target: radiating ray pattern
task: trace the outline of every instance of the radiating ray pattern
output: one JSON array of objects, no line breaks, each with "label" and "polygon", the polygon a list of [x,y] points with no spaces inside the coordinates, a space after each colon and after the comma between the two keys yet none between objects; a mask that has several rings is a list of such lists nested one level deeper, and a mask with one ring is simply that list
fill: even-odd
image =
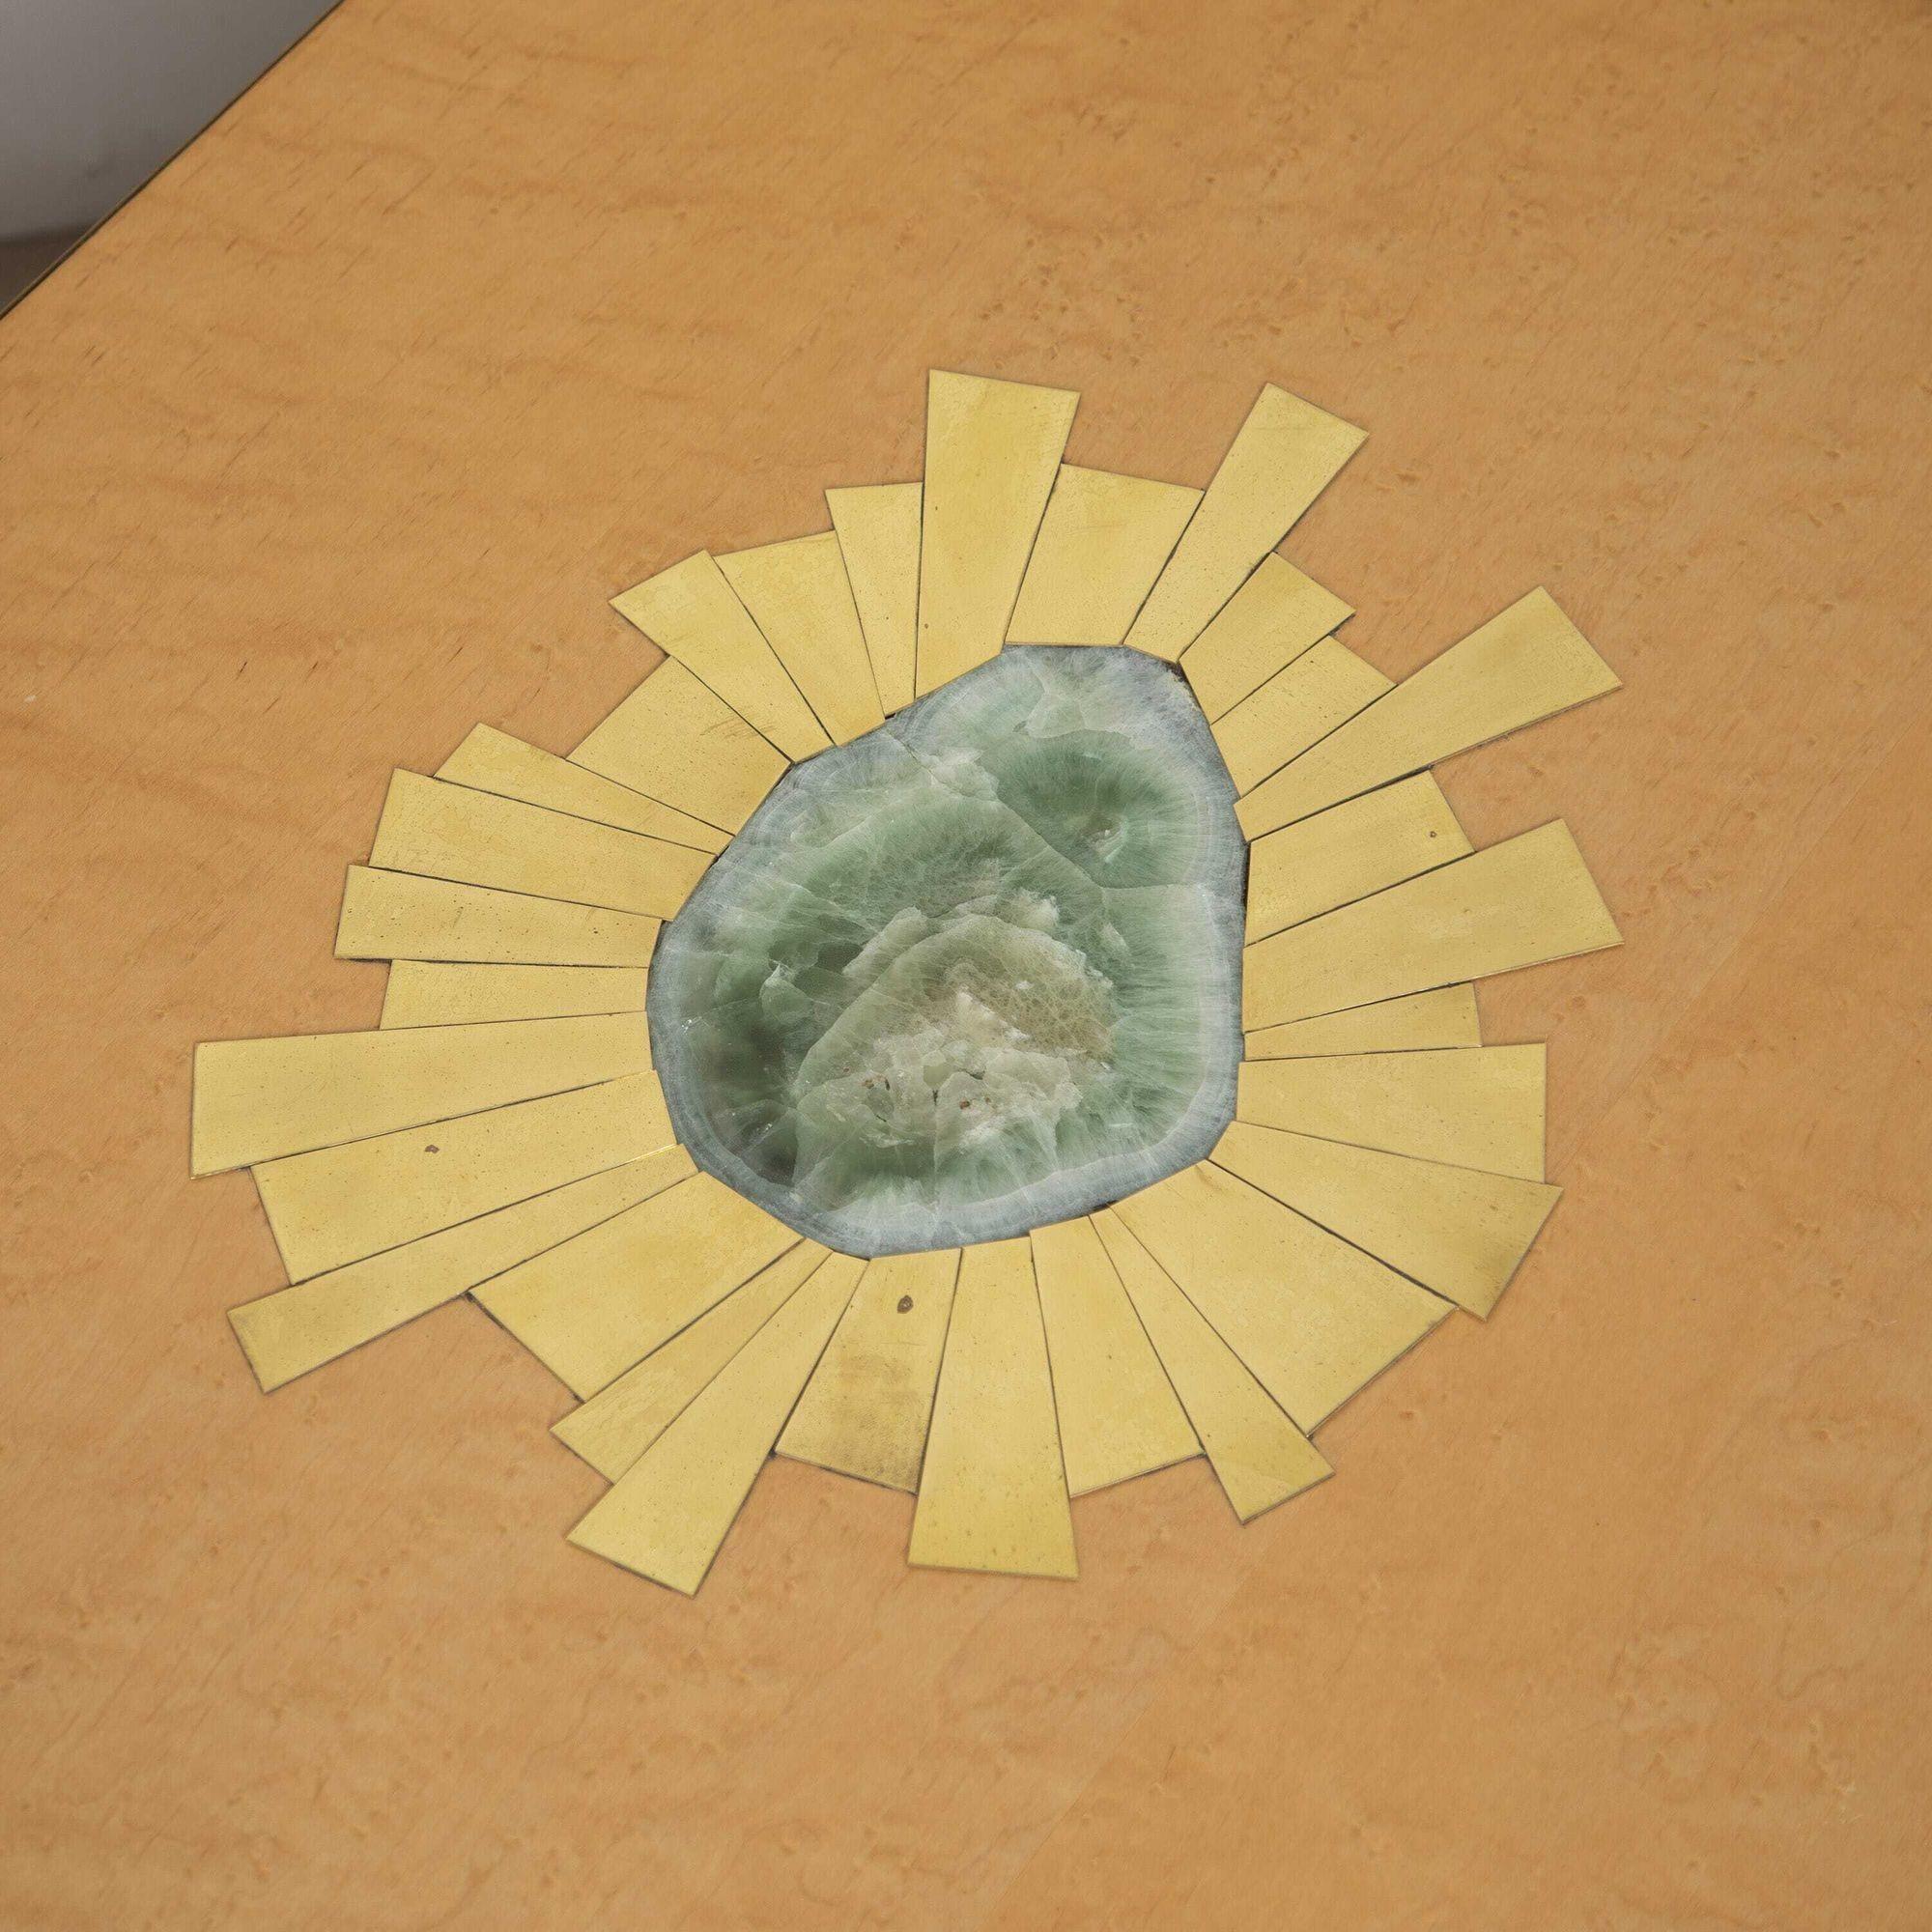
[{"label": "radiating ray pattern", "polygon": [[[474,1299],[579,1399],[554,1434],[611,1484],[569,1540],[674,1590],[697,1590],[766,1460],[777,1455],[904,1493],[913,1564],[1063,1578],[1077,1575],[1075,1498],[1200,1456],[1244,1523],[1329,1475],[1315,1435],[1337,1407],[1457,1312],[1489,1317],[1559,1198],[1546,1172],[1543,1047],[1482,1043],[1474,980],[1617,945],[1618,931],[1567,826],[1553,821],[1476,847],[1431,766],[1617,688],[1617,678],[1546,590],[1533,588],[1398,683],[1340,639],[1354,610],[1276,550],[1363,440],[1363,431],[1270,384],[1199,487],[1068,464],[1078,395],[1064,389],[933,371],[922,479],[829,490],[826,530],[678,560],[611,600],[667,661],[565,754],[480,724],[434,771],[396,773],[366,863],[350,867],[336,952],[390,962],[381,1025],[370,1032],[212,1042],[196,1050],[191,1170],[251,1169],[288,1274],[231,1312],[250,1367],[271,1390],[453,1300]],[[1125,1198],[1015,1237],[867,1259],[821,1246],[717,1179],[680,1146],[650,1050],[651,960],[661,931],[790,767],[844,746],[1012,645],[1127,647],[1169,666],[1229,768],[1248,856],[1240,1019],[1246,1042],[1233,1122],[1201,1160]]]}]

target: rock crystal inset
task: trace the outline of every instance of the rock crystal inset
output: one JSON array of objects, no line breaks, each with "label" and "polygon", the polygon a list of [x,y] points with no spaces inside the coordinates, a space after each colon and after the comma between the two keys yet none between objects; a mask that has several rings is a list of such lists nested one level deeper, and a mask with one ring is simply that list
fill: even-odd
[{"label": "rock crystal inset", "polygon": [[846,1253],[868,1256],[1006,1238],[1132,1193],[1206,1155],[1232,1117],[1239,1051],[1239,969],[1245,847],[1234,814],[1234,787],[1192,694],[1167,665],[1126,649],[1014,647],[895,716],[885,727],[795,768],[774,790],[664,932],[651,968],[649,1012],[655,1063],[679,1138],[700,1165],[804,1234]]}]

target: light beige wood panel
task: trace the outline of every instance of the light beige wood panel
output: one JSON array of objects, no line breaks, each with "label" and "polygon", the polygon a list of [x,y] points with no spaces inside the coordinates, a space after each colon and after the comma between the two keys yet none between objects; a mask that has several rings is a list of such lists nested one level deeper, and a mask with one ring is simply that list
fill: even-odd
[{"label": "light beige wood panel", "polygon": [[643,1071],[651,1065],[647,1026],[639,1013],[398,1032],[380,1031],[205,1042],[194,1052],[190,1171],[205,1175],[475,1112]]},{"label": "light beige wood panel", "polygon": [[1312,1432],[1346,1400],[1417,1343],[1453,1306],[1219,1167],[1203,1162],[1116,1205],[1116,1212],[1240,1360],[1303,1432]]},{"label": "light beige wood panel", "polygon": [[1211,1157],[1217,1163],[1475,1315],[1488,1316],[1559,1199],[1562,1189],[1535,1181],[1237,1122],[1227,1129]]},{"label": "light beige wood panel", "polygon": [[1076,392],[934,369],[928,378],[916,672],[916,688],[923,695],[993,657],[1001,647],[1079,400]]},{"label": "light beige wood panel", "polygon": [[570,754],[571,761],[729,833],[737,832],[783,774],[786,756],[678,662],[666,663],[585,736]]},{"label": "light beige wood panel", "polygon": [[922,487],[920,482],[828,488],[825,495],[866,639],[881,705],[889,716],[912,701],[915,688]]},{"label": "light beige wood panel", "polygon": [[915,1565],[1071,1578],[1077,1567],[1046,1346],[1028,1241],[1021,1238],[969,1247],[962,1257],[912,1526],[909,1559]]},{"label": "light beige wood panel", "polygon": [[436,776],[444,781],[711,853],[722,850],[727,838],[718,828],[487,724],[478,724],[437,769]]},{"label": "light beige wood panel", "polygon": [[574,1544],[688,1595],[697,1591],[859,1279],[861,1262],[832,1254],[697,1395],[569,1534]]},{"label": "light beige wood panel", "polygon": [[1009,642],[1064,645],[1115,645],[1121,643],[1203,494],[1198,489],[1062,464],[1044,514],[1008,632]]},{"label": "light beige wood panel", "polygon": [[1324,1055],[1476,1046],[1483,1042],[1474,986],[1466,984],[1437,988],[1247,1034],[1243,1049],[1248,1060],[1287,1059]]},{"label": "light beige wood panel", "polygon": [[1243,1024],[1256,1030],[1616,946],[1621,936],[1566,825],[1558,820],[1267,938],[1245,950],[1243,971]]},{"label": "light beige wood panel", "polygon": [[1238,1072],[1236,1117],[1251,1122],[1534,1180],[1543,1179],[1546,1117],[1546,1048],[1539,1042],[1461,1049],[1375,1053],[1245,1063]]},{"label": "light beige wood panel", "polygon": [[555,1424],[552,1433],[611,1482],[622,1475],[823,1261],[828,1251],[809,1240],[802,1240]]},{"label": "light beige wood panel", "polygon": [[701,682],[745,722],[791,759],[805,758],[829,744],[824,728],[755,622],[730,587],[714,557],[701,551],[613,598],[613,607]]},{"label": "light beige wood panel", "polygon": [[300,1280],[669,1147],[675,1142],[658,1083],[648,1072],[440,1123],[268,1162],[251,1170],[270,1227],[292,1282]]},{"label": "light beige wood panel", "polygon": [[689,1155],[675,1146],[287,1287],[230,1310],[231,1322],[262,1387],[271,1390],[453,1299],[492,1276],[674,1183],[694,1171]]},{"label": "light beige wood panel", "polygon": [[1317,642],[1333,633],[1352,612],[1352,608],[1276,554],[1269,554],[1183,654],[1179,664],[1207,717],[1215,720],[1262,686]]},{"label": "light beige wood panel", "polygon": [[1437,657],[1282,773],[1247,805],[1243,822],[1252,837],[1617,689],[1620,682],[1546,590],[1536,589]]},{"label": "light beige wood panel", "polygon": [[1320,640],[1212,724],[1211,729],[1239,793],[1247,790],[1390,688],[1388,679],[1331,637]]},{"label": "light beige wood panel", "polygon": [[960,1258],[958,1249],[873,1259],[778,1443],[779,1454],[908,1492],[917,1490]]},{"label": "light beige wood panel", "polygon": [[675,915],[710,861],[707,853],[400,769],[393,775],[369,859],[374,867],[668,919]]},{"label": "light beige wood panel", "polygon": [[345,958],[481,963],[646,966],[662,923],[657,918],[352,865],[347,875],[335,942],[336,954]]},{"label": "light beige wood panel", "polygon": [[719,567],[835,743],[845,744],[883,724],[884,716],[867,647],[836,533],[828,531],[720,555]]},{"label": "light beige wood panel", "polygon": [[1366,433],[1271,384],[1264,385],[1128,634],[1126,642],[1169,661],[1179,660],[1261,561],[1273,549],[1363,441]]},{"label": "light beige wood panel", "polygon": [[1032,1231],[1030,1241],[1048,1349],[1067,1489],[1075,1497],[1198,1455],[1201,1448],[1092,1221],[1082,1218]]},{"label": "light beige wood panel", "polygon": [[648,982],[647,968],[466,964],[400,959],[389,964],[380,1025],[391,1029],[643,1011]]},{"label": "light beige wood panel", "polygon": [[1422,773],[1253,841],[1250,847],[1246,928],[1249,943],[1468,854],[1473,849],[1436,781]]},{"label": "light beige wood panel", "polygon": [[1112,1210],[1102,1210],[1093,1218],[1123,1285],[1232,1507],[1243,1522],[1312,1487],[1331,1473],[1329,1464]]},{"label": "light beige wood panel", "polygon": [[646,1356],[800,1240],[793,1231],[706,1173],[700,1174],[499,1277],[476,1292],[479,1302],[580,1398],[591,1396]]}]

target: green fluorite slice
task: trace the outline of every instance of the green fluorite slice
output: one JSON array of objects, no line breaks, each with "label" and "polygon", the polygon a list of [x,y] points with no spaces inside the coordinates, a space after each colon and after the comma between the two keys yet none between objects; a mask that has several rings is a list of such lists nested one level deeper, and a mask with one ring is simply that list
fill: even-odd
[{"label": "green fluorite slice", "polygon": [[1245,855],[1229,777],[1192,693],[1167,665],[1124,648],[1011,648],[851,745],[821,753],[785,776],[662,935],[648,988],[654,1059],[679,1136],[698,1164],[809,1236],[866,1257],[1004,1238],[1123,1197],[1204,1156],[1231,1119],[1240,1049],[1238,982]]}]

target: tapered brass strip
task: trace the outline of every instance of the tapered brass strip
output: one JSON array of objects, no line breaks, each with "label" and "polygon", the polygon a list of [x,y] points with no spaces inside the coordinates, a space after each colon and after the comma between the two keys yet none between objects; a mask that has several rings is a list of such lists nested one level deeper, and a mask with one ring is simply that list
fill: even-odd
[{"label": "tapered brass strip", "polygon": [[884,718],[868,651],[836,534],[828,531],[723,555],[718,560],[722,571],[836,745],[844,744],[882,724]]},{"label": "tapered brass strip", "polygon": [[1378,1053],[1245,1063],[1238,1073],[1236,1117],[1249,1122],[1533,1180],[1543,1179],[1546,1105],[1546,1047],[1538,1042],[1460,1049]]},{"label": "tapered brass strip", "polygon": [[357,866],[349,868],[334,950],[340,957],[479,963],[646,966],[662,922],[647,916]]},{"label": "tapered brass strip", "polygon": [[796,1233],[708,1174],[701,1173],[477,1290],[479,1302],[579,1396],[586,1398],[612,1381],[799,1241]]},{"label": "tapered brass strip", "polygon": [[766,739],[792,759],[806,758],[829,744],[825,730],[755,622],[731,588],[713,556],[702,551],[614,597],[612,606]]},{"label": "tapered brass strip", "polygon": [[1070,1578],[1078,1573],[1047,1351],[1028,1241],[1021,1238],[968,1247],[963,1254],[913,1522],[909,1555],[915,1565]]},{"label": "tapered brass strip", "polygon": [[909,1492],[917,1490],[960,1257],[956,1249],[873,1259],[778,1444],[782,1455]]},{"label": "tapered brass strip", "polygon": [[456,1297],[472,1287],[670,1185],[693,1171],[691,1160],[681,1148],[671,1147],[270,1293],[230,1311],[230,1320],[262,1387],[270,1390]]},{"label": "tapered brass strip", "polygon": [[664,663],[574,749],[571,761],[727,832],[736,833],[787,769],[786,756],[680,663]]},{"label": "tapered brass strip", "polygon": [[552,1433],[611,1482],[629,1468],[819,1264],[828,1252],[813,1241],[802,1240],[555,1424]]},{"label": "tapered brass strip", "polygon": [[928,380],[916,682],[922,696],[986,661],[1000,651],[1079,400],[1075,392],[934,370]]},{"label": "tapered brass strip", "polygon": [[1452,1305],[1216,1165],[1203,1162],[1118,1204],[1116,1211],[1218,1334],[1302,1431],[1311,1433],[1341,1404],[1406,1351],[1452,1310]]},{"label": "tapered brass strip", "polygon": [[1243,1025],[1257,1030],[1615,946],[1621,937],[1566,826],[1558,820],[1290,928],[1246,949],[1243,970]]},{"label": "tapered brass strip", "polygon": [[1246,937],[1250,943],[1468,854],[1473,849],[1435,781],[1425,773],[1352,800],[1254,841],[1250,848]]},{"label": "tapered brass strip", "polygon": [[389,1029],[643,1011],[648,977],[646,968],[468,964],[398,959],[389,966],[380,1025]]},{"label": "tapered brass strip", "polygon": [[1124,641],[1169,661],[1179,660],[1364,440],[1366,433],[1270,384],[1256,401]]},{"label": "tapered brass strip", "polygon": [[1223,1135],[1211,1158],[1283,1203],[1480,1317],[1490,1313],[1553,1208],[1562,1190],[1545,1183],[1237,1122]]},{"label": "tapered brass strip", "polygon": [[1125,1289],[1232,1507],[1243,1522],[1307,1489],[1331,1474],[1329,1463],[1112,1211],[1104,1209],[1093,1218]]},{"label": "tapered brass strip", "polygon": [[1062,464],[1042,521],[1008,632],[1009,641],[1055,645],[1119,645],[1201,498],[1199,489]]},{"label": "tapered brass strip", "polygon": [[1250,838],[1618,688],[1619,680],[1546,591],[1538,588],[1428,664],[1279,774],[1241,806],[1241,821]]},{"label": "tapered brass strip", "polygon": [[195,1050],[190,1165],[199,1176],[502,1106],[646,1070],[651,1065],[648,1031],[641,1013],[403,1031],[373,1031],[209,1042]]},{"label": "tapered brass strip", "polygon": [[570,1533],[572,1543],[688,1595],[696,1592],[770,1454],[771,1449],[859,1279],[861,1262],[831,1254],[675,1418]]},{"label": "tapered brass strip", "polygon": [[723,849],[727,836],[718,828],[673,809],[615,781],[480,723],[436,771],[439,779],[715,854]]},{"label": "tapered brass strip", "polygon": [[1351,608],[1278,555],[1269,554],[1180,658],[1181,668],[1209,721],[1218,719],[1340,626],[1351,613]]},{"label": "tapered brass strip", "polygon": [[1198,1453],[1201,1448],[1092,1221],[1083,1217],[1033,1231],[1030,1238],[1048,1348],[1068,1492],[1075,1496],[1175,1463]]},{"label": "tapered brass strip", "polygon": [[655,1075],[644,1073],[454,1120],[265,1163],[251,1170],[291,1280],[301,1280],[672,1146],[675,1141]]},{"label": "tapered brass strip", "polygon": [[882,707],[889,716],[913,701],[915,687],[922,484],[915,482],[828,489],[825,494],[866,640]]}]

